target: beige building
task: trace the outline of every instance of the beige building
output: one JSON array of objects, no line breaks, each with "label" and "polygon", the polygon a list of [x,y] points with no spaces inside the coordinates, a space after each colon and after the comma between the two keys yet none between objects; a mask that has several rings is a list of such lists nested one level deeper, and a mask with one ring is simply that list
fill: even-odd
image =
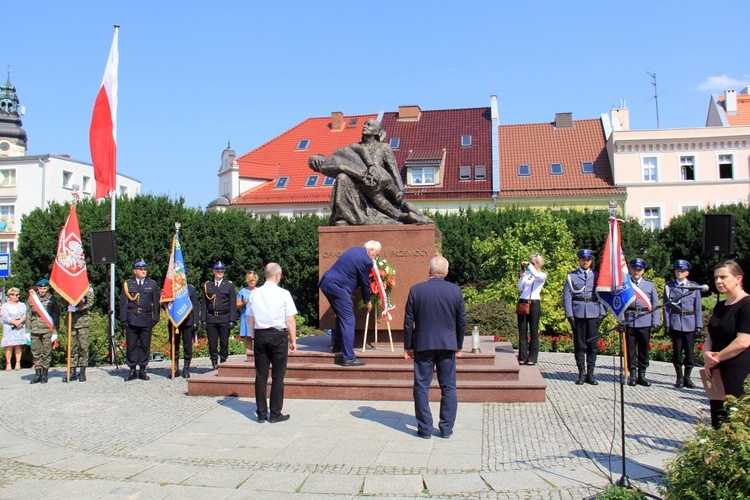
[{"label": "beige building", "polygon": [[655,229],[664,227],[670,219],[687,211],[728,204],[750,202],[750,126],[716,126],[697,128],[646,130],[629,130],[627,109],[616,109],[610,114],[611,128],[607,141],[607,150],[613,170],[614,185],[628,190],[624,209],[625,215],[638,218],[644,226]]}]

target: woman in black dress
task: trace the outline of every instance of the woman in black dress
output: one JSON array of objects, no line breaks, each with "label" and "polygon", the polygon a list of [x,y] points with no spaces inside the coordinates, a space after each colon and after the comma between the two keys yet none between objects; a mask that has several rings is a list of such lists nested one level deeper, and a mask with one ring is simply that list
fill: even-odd
[{"label": "woman in black dress", "polygon": [[[743,288],[744,271],[735,260],[725,260],[714,266],[714,278],[718,292],[726,295],[726,300],[718,302],[713,311],[713,315],[708,325],[708,335],[705,341],[703,356],[706,369],[712,370],[719,368],[726,393],[739,397],[744,393],[743,384],[750,371],[750,296]],[[712,426],[717,429],[721,420],[726,417],[722,401],[710,401]]]}]

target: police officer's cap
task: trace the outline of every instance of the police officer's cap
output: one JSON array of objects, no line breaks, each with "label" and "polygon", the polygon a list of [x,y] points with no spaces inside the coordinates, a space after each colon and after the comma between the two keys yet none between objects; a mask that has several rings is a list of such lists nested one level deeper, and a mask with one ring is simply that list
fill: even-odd
[{"label": "police officer's cap", "polygon": [[49,286],[49,280],[47,279],[40,279],[36,284],[36,286],[46,287]]},{"label": "police officer's cap", "polygon": [[213,269],[216,270],[225,270],[226,267],[224,263],[220,261],[219,261],[214,264],[213,265]]},{"label": "police officer's cap", "polygon": [[580,249],[577,253],[578,258],[588,259],[592,259],[593,257],[594,252],[590,249]]},{"label": "police officer's cap", "polygon": [[675,269],[679,269],[690,270],[691,268],[691,264],[686,260],[681,259],[675,261],[674,266]]},{"label": "police officer's cap", "polygon": [[632,268],[634,268],[645,269],[646,265],[646,263],[643,259],[639,258],[633,258],[629,263]]},{"label": "police officer's cap", "polygon": [[133,266],[134,269],[147,269],[148,267],[147,263],[142,259],[140,259],[134,263]]}]

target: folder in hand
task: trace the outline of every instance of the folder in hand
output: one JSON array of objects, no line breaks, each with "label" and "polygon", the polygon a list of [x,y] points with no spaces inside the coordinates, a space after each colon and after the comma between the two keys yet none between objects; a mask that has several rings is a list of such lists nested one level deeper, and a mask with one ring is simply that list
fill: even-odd
[{"label": "folder in hand", "polygon": [[726,399],[726,394],[721,376],[720,370],[718,369],[711,370],[705,369],[701,369],[699,373],[707,396],[709,400],[715,400],[722,401]]}]

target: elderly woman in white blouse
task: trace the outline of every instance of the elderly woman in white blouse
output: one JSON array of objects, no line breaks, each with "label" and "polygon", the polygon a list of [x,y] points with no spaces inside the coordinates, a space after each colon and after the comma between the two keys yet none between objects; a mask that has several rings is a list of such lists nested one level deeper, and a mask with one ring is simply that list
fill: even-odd
[{"label": "elderly woman in white blouse", "polygon": [[519,345],[518,358],[519,365],[534,365],[538,362],[539,340],[539,322],[541,314],[540,293],[548,276],[541,270],[545,259],[538,252],[530,256],[528,261],[522,262],[519,280],[517,285],[520,293],[518,312]]}]

